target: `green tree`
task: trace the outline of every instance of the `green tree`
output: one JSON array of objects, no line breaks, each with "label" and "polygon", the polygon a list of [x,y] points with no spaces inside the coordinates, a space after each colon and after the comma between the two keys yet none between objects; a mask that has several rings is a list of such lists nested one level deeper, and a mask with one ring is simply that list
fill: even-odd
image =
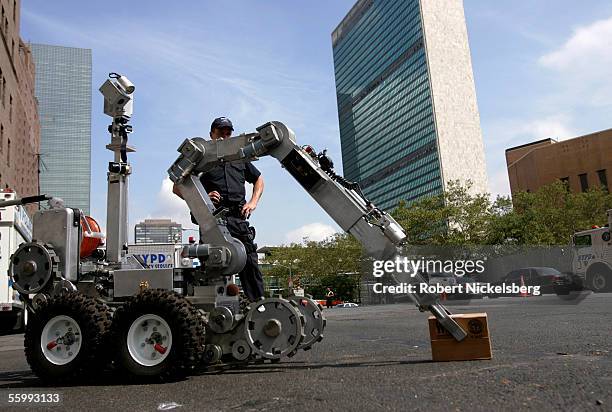
[{"label": "green tree", "polygon": [[[558,182],[545,186],[534,192],[522,192],[514,194],[513,198],[500,196],[493,200],[488,194],[471,194],[471,183],[463,186],[456,182],[449,182],[446,193],[423,198],[409,204],[401,202],[392,214],[407,233],[407,245],[453,246],[494,245],[514,245],[518,247],[525,245],[567,245],[573,233],[607,221],[607,210],[612,208],[612,195],[602,188],[595,188],[583,193],[571,193],[563,183]],[[337,234],[323,241],[317,242],[305,239],[303,243],[297,243],[273,248],[266,258],[268,266],[263,275],[277,277],[286,289],[290,266],[294,282],[304,286],[307,292],[318,298],[323,298],[325,289],[329,286],[344,299],[355,299],[358,293],[359,277],[365,258],[361,245],[353,236],[346,234]]]},{"label": "green tree", "polygon": [[281,283],[286,287],[288,282],[289,270],[290,266],[294,284],[298,283],[312,289],[309,293],[319,298],[321,288],[334,287],[345,288],[345,281],[339,279],[331,282],[332,277],[340,278],[346,274],[359,273],[361,268],[362,252],[361,246],[354,237],[348,234],[335,234],[334,236],[319,242],[306,240],[305,243],[297,243],[272,248],[265,261],[269,266],[263,275],[267,276],[275,276],[281,279]]},{"label": "green tree", "polygon": [[514,194],[513,198],[501,196],[492,201],[489,194],[470,194],[471,184],[462,186],[457,182],[450,182],[445,193],[420,199],[408,205],[402,201],[391,214],[406,231],[408,245],[499,245],[504,244],[527,245],[566,245],[573,233],[607,221],[606,211],[612,207],[612,195],[602,188],[594,188],[586,192],[576,193],[570,192],[565,184],[557,182],[547,185],[534,192],[521,192]]},{"label": "green tree", "polygon": [[602,188],[597,187],[585,192],[576,193],[570,192],[565,184],[561,182],[557,182],[544,186],[535,192],[524,192],[516,193],[513,198],[514,209],[504,217],[503,226],[515,235],[511,238],[519,244],[536,245],[567,245],[572,234],[578,231],[587,229],[594,225],[598,225],[607,221],[607,210],[612,208],[612,195]]},{"label": "green tree", "polygon": [[451,181],[444,193],[420,199],[408,205],[404,202],[400,202],[397,208],[392,212],[393,216],[406,231],[408,244],[421,245],[449,245],[482,244],[488,241],[490,226],[494,215],[499,212],[503,202],[499,204],[491,202],[488,194],[470,194],[472,183],[470,182],[463,186],[457,181]]}]

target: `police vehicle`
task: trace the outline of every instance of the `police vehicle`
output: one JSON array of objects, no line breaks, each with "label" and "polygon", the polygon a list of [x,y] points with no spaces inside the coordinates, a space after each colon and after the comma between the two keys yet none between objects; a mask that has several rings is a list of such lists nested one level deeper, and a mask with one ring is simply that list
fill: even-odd
[{"label": "police vehicle", "polygon": [[612,292],[612,244],[610,232],[610,224],[612,221],[612,209],[607,211],[608,223],[603,227],[594,227],[591,229],[575,233],[572,238],[573,253],[572,262],[572,269],[573,273],[582,279],[587,287],[595,292]]},{"label": "police vehicle", "polygon": [[[0,207],[0,329],[3,333],[21,329],[25,324],[25,315],[23,302],[20,300],[18,292],[12,288],[12,279],[7,275],[11,255],[22,243],[31,241],[32,233],[32,223],[24,207],[20,205]],[[2,189],[0,192],[0,199],[5,200],[13,200],[17,197],[15,192],[10,189]]]}]

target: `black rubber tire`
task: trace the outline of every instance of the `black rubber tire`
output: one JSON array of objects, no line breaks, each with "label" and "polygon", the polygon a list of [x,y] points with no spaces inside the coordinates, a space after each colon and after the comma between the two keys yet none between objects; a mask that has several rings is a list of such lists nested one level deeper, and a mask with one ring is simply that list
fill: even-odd
[{"label": "black rubber tire", "polygon": [[[32,370],[40,379],[47,383],[56,384],[87,380],[104,368],[110,359],[109,352],[107,346],[111,324],[111,311],[106,305],[91,297],[75,292],[67,292],[59,296],[53,297],[42,304],[35,313],[30,313],[25,331],[25,353],[26,359]],[[46,324],[54,317],[61,315],[69,316],[77,322],[81,330],[81,348],[75,359],[65,365],[57,365],[52,363],[45,357],[41,348],[41,335]]]},{"label": "black rubber tire", "polygon": [[[115,312],[112,330],[113,341],[116,346],[116,363],[119,368],[125,371],[132,380],[141,381],[171,381],[180,379],[193,372],[202,362],[204,353],[205,337],[205,327],[204,320],[200,312],[184,297],[173,291],[158,289],[148,289],[131,298]],[[172,344],[169,355],[160,364],[153,366],[144,366],[133,359],[129,352],[127,342],[127,335],[131,325],[139,317],[146,314],[154,314],[161,317],[167,322],[172,334]]]},{"label": "black rubber tire", "polygon": [[[596,268],[588,274],[588,284],[590,289],[595,293],[603,293],[612,291],[612,273],[608,270],[604,270],[600,268]],[[597,286],[601,286],[595,283],[595,278],[601,276],[602,276],[604,280],[604,285],[600,287]]]}]

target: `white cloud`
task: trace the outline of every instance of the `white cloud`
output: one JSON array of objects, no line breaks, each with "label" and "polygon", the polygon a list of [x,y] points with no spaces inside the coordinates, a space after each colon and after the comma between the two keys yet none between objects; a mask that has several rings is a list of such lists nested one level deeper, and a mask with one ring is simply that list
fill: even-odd
[{"label": "white cloud", "polygon": [[541,57],[539,61],[543,66],[558,70],[575,70],[577,66],[599,68],[607,72],[612,61],[612,17],[607,19],[597,21],[587,26],[577,28],[569,39],[559,48]]},{"label": "white cloud", "polygon": [[337,232],[332,226],[321,223],[310,223],[312,224],[307,224],[289,232],[286,234],[285,239],[287,243],[300,243],[306,238],[311,241],[321,241],[331,236]]},{"label": "white cloud", "polygon": [[191,222],[190,217],[189,209],[185,201],[180,198],[172,192],[173,187],[173,183],[167,176],[163,181],[157,197],[157,203],[152,213],[157,217],[164,218],[170,218],[176,222],[182,224],[184,228],[192,228],[196,226]]},{"label": "white cloud", "polygon": [[552,138],[556,140],[570,138],[576,136],[575,132],[570,125],[571,117],[564,114],[557,114],[544,117],[539,119],[535,119],[528,122],[522,127],[518,129],[517,133],[536,139]]},{"label": "white cloud", "polygon": [[541,117],[526,120],[515,118],[508,118],[496,120],[492,122],[483,123],[483,133],[487,151],[487,155],[492,154],[499,154],[503,155],[505,149],[537,140],[548,138],[560,140],[578,136],[579,132],[573,126],[573,117],[567,114],[557,114],[545,115]]},{"label": "white cloud", "polygon": [[[129,233],[131,242],[133,239],[133,231],[134,225],[146,219],[169,219],[182,225],[184,229],[194,229],[198,227],[191,222],[189,210],[186,203],[172,192],[173,183],[167,176],[162,182],[154,204],[146,205],[146,209],[141,206],[135,208],[136,214],[132,208],[131,215]],[[197,232],[188,231],[185,236],[197,236]]]},{"label": "white cloud", "polygon": [[[147,208],[152,211],[137,216],[131,222],[132,229],[134,224],[146,219],[170,219],[178,223],[182,224],[183,228],[197,228],[197,226],[191,222],[189,210],[186,203],[172,192],[173,182],[167,177],[162,181],[160,189],[157,195],[156,203]],[[338,232],[338,230],[329,225],[321,223],[310,223],[289,232],[285,236],[285,243],[300,243],[306,238],[311,241],[321,241]],[[197,232],[187,232],[185,236],[197,236]]]},{"label": "white cloud", "polygon": [[499,195],[504,196],[510,195],[510,188],[508,174],[506,168],[496,169],[494,172],[489,171],[488,175],[488,179],[491,197],[494,199]]},{"label": "white cloud", "polygon": [[[160,31],[159,27],[151,24],[135,25],[122,32],[121,41],[117,40],[117,35],[109,30],[105,21],[84,31],[66,25],[62,22],[25,8],[21,14],[29,22],[54,33],[58,32],[84,46],[95,48],[97,55],[122,53],[126,49],[131,51],[124,58],[123,64],[128,73],[142,74],[142,78],[164,78],[153,90],[168,99],[180,99],[178,103],[174,101],[175,113],[172,120],[187,120],[198,116],[207,111],[206,101],[202,96],[202,87],[207,94],[215,96],[209,106],[217,108],[213,112],[228,109],[239,128],[246,131],[269,120],[281,120],[295,129],[304,127],[318,117],[318,112],[303,110],[307,108],[321,108],[321,96],[324,90],[322,85],[328,79],[321,73],[304,68],[296,70],[291,60],[262,50],[241,50],[242,59],[234,59],[235,52],[212,42],[202,42],[200,38],[208,36],[204,29],[184,29],[181,33]],[[245,70],[245,61],[259,61]],[[177,81],[176,73],[181,73],[182,81]],[[335,107],[332,100],[328,107]],[[154,68],[150,67],[151,62],[155,62]],[[142,108],[138,113],[142,117]]]},{"label": "white cloud", "polygon": [[[122,28],[121,33],[109,29],[115,20],[112,14],[98,16],[93,20],[76,24],[66,24],[67,15],[48,14],[33,6],[24,5],[22,12],[24,26],[33,28],[45,42],[92,48],[94,52],[94,84],[101,84],[109,70],[125,73],[137,86],[138,100],[133,124],[136,132],[130,139],[139,146],[132,158],[135,174],[131,177],[129,234],[132,239],[134,224],[147,218],[169,218],[191,228],[197,227],[190,220],[187,205],[171,192],[171,182],[158,175],[159,168],[165,169],[175,157],[174,150],[184,136],[206,136],[211,119],[221,114],[231,116],[238,132],[249,132],[267,120],[281,120],[295,131],[301,144],[310,143],[319,150],[328,147],[340,166],[338,130],[333,85],[333,73],[316,65],[316,61],[298,63],[291,45],[278,44],[280,48],[253,47],[228,33],[197,25],[182,24],[177,31],[173,24],[164,29],[155,19],[167,21],[165,15],[152,14],[150,18],[133,20],[135,24]],[[93,87],[96,98],[92,120],[92,166],[94,178],[92,182],[92,212],[104,222],[106,213],[105,180],[108,153],[101,144],[93,148],[97,135],[106,137],[107,117],[103,116],[99,107],[101,97]],[[260,208],[256,215],[259,241],[269,239],[268,243],[281,243],[292,226],[278,223],[277,216]],[[286,192],[286,180],[280,180],[277,170],[266,175],[266,199],[273,199],[272,192]],[[295,227],[314,221],[325,222],[324,217],[312,216],[318,213],[316,205],[308,203],[294,223]],[[317,234],[296,235],[295,240],[300,241],[303,235],[319,239]],[[236,42],[230,45],[221,38]],[[169,145],[169,137],[177,141]]]},{"label": "white cloud", "polygon": [[612,92],[612,78],[609,73],[612,62],[612,16],[575,29],[569,37],[555,46],[537,60],[537,65],[543,70],[542,83],[549,86],[549,91],[537,97],[531,111],[538,114],[523,119],[517,118],[498,119],[489,124],[483,123],[489,168],[489,181],[492,194],[509,194],[509,186],[504,152],[507,148],[547,138],[562,140],[579,136],[607,126],[604,119],[609,118],[606,114],[611,108],[609,97]]},{"label": "white cloud", "polygon": [[505,157],[505,149],[545,138],[561,140],[578,136],[579,132],[573,127],[573,118],[566,114],[554,114],[525,121],[517,119],[506,119],[483,125],[487,155],[489,186],[490,192],[493,196],[510,194],[510,189]]},{"label": "white cloud", "polygon": [[609,96],[612,91],[612,79],[610,75],[610,67],[612,63],[612,17],[576,28],[572,35],[562,45],[540,57],[538,61],[539,65],[557,73],[562,86],[560,96],[555,96],[555,100],[565,97],[564,101],[572,105],[588,103],[593,106],[609,106]]}]

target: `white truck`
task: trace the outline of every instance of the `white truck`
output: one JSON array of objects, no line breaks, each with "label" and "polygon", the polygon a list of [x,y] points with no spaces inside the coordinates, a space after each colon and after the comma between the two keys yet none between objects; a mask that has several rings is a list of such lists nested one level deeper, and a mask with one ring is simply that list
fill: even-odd
[{"label": "white truck", "polygon": [[573,251],[572,266],[572,272],[583,280],[586,287],[596,292],[612,292],[612,243],[610,229],[612,222],[612,209],[607,211],[608,223],[603,227],[597,227],[575,233],[572,238]]},{"label": "white truck", "polygon": [[[25,315],[23,303],[19,297],[19,293],[12,288],[12,280],[8,275],[9,264],[11,255],[19,246],[22,243],[31,241],[32,233],[32,223],[24,207],[19,205],[0,207],[0,331],[4,332],[8,332],[21,329],[25,324]],[[0,200],[13,200],[17,197],[16,193],[9,189],[1,189],[0,194]]]}]

